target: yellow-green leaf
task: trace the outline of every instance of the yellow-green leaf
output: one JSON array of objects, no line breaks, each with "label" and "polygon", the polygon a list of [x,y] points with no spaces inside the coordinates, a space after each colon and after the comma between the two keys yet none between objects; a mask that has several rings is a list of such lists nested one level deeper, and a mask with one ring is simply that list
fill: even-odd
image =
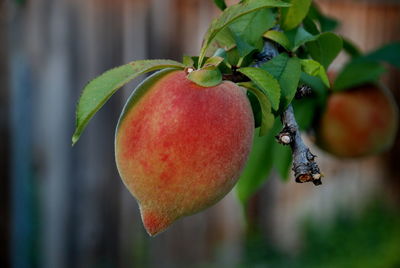
[{"label": "yellow-green leaf", "polygon": [[72,144],[75,144],[78,140],[89,121],[94,115],[117,90],[133,79],[142,74],[152,71],[170,67],[175,68],[184,68],[185,66],[178,62],[170,60],[139,60],[115,68],[107,71],[89,82],[84,88],[77,105],[76,112],[76,128],[72,138]]}]

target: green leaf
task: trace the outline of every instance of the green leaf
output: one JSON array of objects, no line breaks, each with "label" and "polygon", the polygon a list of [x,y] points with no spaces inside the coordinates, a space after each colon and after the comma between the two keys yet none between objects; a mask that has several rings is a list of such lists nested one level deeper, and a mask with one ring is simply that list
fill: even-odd
[{"label": "green leaf", "polygon": [[290,6],[290,4],[277,0],[250,0],[245,2],[233,5],[225,9],[219,17],[212,22],[204,37],[203,45],[200,51],[199,60],[199,66],[201,66],[206,53],[209,46],[218,33],[224,28],[240,17],[263,8],[270,7],[286,7]]},{"label": "green leaf", "polygon": [[349,56],[353,57],[357,57],[361,56],[362,53],[361,52],[356,46],[355,44],[354,44],[348,39],[342,37],[343,41],[343,48],[344,50]]},{"label": "green leaf", "polygon": [[245,15],[236,20],[228,26],[232,33],[238,46],[240,55],[244,56],[248,54],[253,50],[263,45],[262,38],[262,34],[269,29],[275,25],[276,16],[271,9],[265,8],[255,12]]},{"label": "green leaf", "polygon": [[227,56],[228,57],[225,49],[221,48],[220,48],[216,50],[213,56],[221,57],[225,60],[227,60]]},{"label": "green leaf", "polygon": [[286,30],[290,30],[294,28],[300,24],[306,16],[310,7],[312,0],[290,0],[291,5],[292,4],[289,8],[285,8],[281,10],[281,25],[282,29]]},{"label": "green leaf", "polygon": [[365,59],[369,60],[373,60],[386,62],[398,68],[400,68],[400,42],[396,42],[394,43],[388,44],[381,48],[377,49],[377,50],[370,53],[365,56]]},{"label": "green leaf", "polygon": [[193,67],[194,65],[194,61],[192,57],[190,56],[183,56],[183,60],[182,62],[184,66],[189,67]]},{"label": "green leaf", "polygon": [[342,43],[343,43],[341,38],[335,34],[326,32],[328,33],[323,33],[319,35],[317,39],[314,41],[307,42],[306,46],[310,54],[313,59],[319,62],[327,69],[331,63],[338,55],[342,48]]},{"label": "green leaf", "polygon": [[251,45],[238,36],[234,35],[238,53],[241,58],[242,58],[248,55],[257,50],[257,47],[262,47],[262,41],[260,38],[260,43],[256,46]]},{"label": "green leaf", "polygon": [[186,66],[178,62],[170,60],[139,60],[115,68],[107,71],[89,82],[84,88],[77,105],[76,112],[76,128],[72,138],[72,144],[75,144],[78,140],[89,121],[94,115],[117,90],[133,79],[140,75],[148,72],[171,67],[172,68],[178,68],[182,69]]},{"label": "green leaf", "polygon": [[303,98],[299,100],[295,100],[292,102],[296,120],[301,130],[309,130],[311,127],[316,115],[320,114],[317,110],[319,107],[319,100],[315,98],[311,97],[307,97],[309,98]]},{"label": "green leaf", "polygon": [[222,10],[222,11],[226,9],[227,7],[226,2],[225,4],[225,0],[214,0],[214,2],[218,8]]},{"label": "green leaf", "polygon": [[287,50],[290,50],[291,46],[289,39],[287,37],[284,32],[282,32],[274,30],[269,30],[271,31],[268,31],[263,35],[264,37],[273,41],[277,43]]},{"label": "green leaf", "polygon": [[320,34],[320,31],[315,23],[313,19],[312,20],[309,16],[305,16],[307,17],[303,20],[303,26],[306,31],[314,35],[316,35]]},{"label": "green leaf", "polygon": [[204,68],[190,72],[187,77],[190,80],[200,86],[205,87],[212,87],[217,85],[221,83],[222,81],[222,76],[221,71],[217,68],[214,67],[210,68]]},{"label": "green leaf", "polygon": [[227,52],[236,46],[236,42],[233,34],[229,27],[226,27],[220,31],[216,36],[212,42],[215,47],[220,48],[224,48]]},{"label": "green leaf", "polygon": [[246,94],[250,102],[254,118],[254,122],[255,128],[259,128],[261,126],[262,120],[262,112],[260,103],[258,99],[251,91],[247,90]]},{"label": "green leaf", "polygon": [[239,85],[246,88],[253,94],[256,96],[260,106],[261,110],[261,125],[259,134],[262,136],[266,135],[268,132],[272,127],[274,123],[274,116],[271,111],[271,104],[267,97],[260,89],[256,87],[250,82],[246,82],[244,83],[240,83]]},{"label": "green leaf", "polygon": [[273,154],[274,158],[273,162],[274,162],[273,166],[277,171],[280,177],[283,181],[287,181],[289,177],[292,160],[292,152],[289,146],[284,146],[276,142],[275,142],[273,146]]},{"label": "green leaf", "polygon": [[208,58],[205,63],[204,67],[210,67],[208,66],[218,67],[224,60],[224,58],[222,57],[217,56],[213,56],[213,57]]},{"label": "green leaf", "polygon": [[268,98],[271,104],[273,109],[276,110],[279,108],[280,93],[281,89],[278,82],[271,74],[264,70],[259,68],[251,67],[247,67],[237,70],[249,78]]},{"label": "green leaf", "polygon": [[309,59],[303,59],[299,61],[301,61],[302,71],[312,76],[315,76],[320,78],[325,85],[329,88],[330,86],[329,80],[325,69],[319,62]]},{"label": "green leaf", "polygon": [[271,170],[273,166],[273,162],[274,156],[273,151],[274,143],[276,143],[274,136],[279,130],[279,120],[275,120],[274,128],[267,135],[260,137],[256,130],[253,141],[253,146],[249,156],[249,158],[238,182],[236,186],[236,189],[239,199],[243,205],[246,205],[249,199],[263,184],[268,178]]},{"label": "green leaf", "polygon": [[336,79],[333,88],[335,91],[339,91],[347,89],[366,83],[378,81],[380,77],[386,70],[381,64],[373,61],[372,62],[362,61],[352,62],[346,65],[339,74]]},{"label": "green leaf", "polygon": [[282,53],[271,60],[260,66],[260,68],[270,73],[279,83],[281,89],[280,106],[281,109],[284,109],[290,104],[296,93],[298,84],[300,79],[301,71],[301,65],[299,59],[296,57],[290,58],[286,53]]},{"label": "green leaf", "polygon": [[336,19],[327,16],[321,13],[319,9],[315,3],[313,3],[309,9],[309,12],[307,16],[308,17],[313,20],[317,20],[320,24],[321,32],[333,31],[338,27],[339,23]]},{"label": "green leaf", "polygon": [[297,29],[287,32],[287,34],[289,41],[291,44],[291,51],[295,51],[301,46],[308,42],[316,40],[319,36],[320,35],[313,35],[308,32],[302,27],[298,27]]}]

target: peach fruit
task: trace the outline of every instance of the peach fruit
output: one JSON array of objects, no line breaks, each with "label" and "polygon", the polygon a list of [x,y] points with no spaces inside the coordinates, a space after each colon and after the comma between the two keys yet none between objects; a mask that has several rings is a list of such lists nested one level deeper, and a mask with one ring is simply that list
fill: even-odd
[{"label": "peach fruit", "polygon": [[390,93],[387,89],[380,86],[370,84],[361,86],[344,91],[336,92],[329,96],[326,108],[316,129],[317,134],[316,141],[319,146],[334,155],[341,157],[361,157],[380,153],[388,149],[393,144],[396,134],[398,126],[398,109]]},{"label": "peach fruit", "polygon": [[180,217],[192,214],[211,206],[225,196],[235,184],[244,166],[251,148],[254,129],[254,120],[252,110],[244,89],[229,81],[225,81],[214,87],[201,87],[187,79],[185,71],[168,69],[159,72],[148,78],[135,90],[125,106],[118,123],[115,141],[115,150],[117,166],[121,177],[126,186],[139,203],[143,223],[148,233],[154,235],[164,230]]}]

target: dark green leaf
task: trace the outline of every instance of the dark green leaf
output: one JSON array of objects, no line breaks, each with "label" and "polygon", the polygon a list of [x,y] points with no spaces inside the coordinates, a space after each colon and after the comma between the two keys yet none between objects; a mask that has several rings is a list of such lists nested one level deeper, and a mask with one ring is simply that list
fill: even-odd
[{"label": "dark green leaf", "polygon": [[311,41],[306,44],[308,50],[310,54],[313,59],[319,62],[327,69],[330,64],[338,55],[342,48],[342,43],[343,43],[341,38],[335,34],[331,33],[321,33],[315,41]]},{"label": "dark green leaf", "polygon": [[268,8],[264,8],[255,12],[245,15],[236,20],[229,25],[229,30],[230,29],[234,36],[241,56],[244,56],[248,54],[253,50],[258,48],[263,45],[262,38],[262,34],[272,27],[274,26],[276,17],[272,10]]},{"label": "dark green leaf", "polygon": [[292,102],[295,114],[296,120],[301,130],[309,130],[311,127],[315,117],[317,113],[317,109],[319,108],[319,103],[317,98],[311,97],[307,97],[309,98],[303,98],[299,100],[295,100]]},{"label": "dark green leaf", "polygon": [[321,30],[321,32],[333,31],[338,27],[339,23],[337,20],[331,17],[329,17],[321,13],[318,7],[313,3],[310,8],[309,11],[308,17],[319,22]]},{"label": "dark green leaf", "polygon": [[274,143],[276,143],[274,136],[279,132],[279,120],[275,120],[276,122],[272,131],[271,131],[265,136],[260,137],[257,131],[254,136],[253,145],[249,158],[239,180],[237,184],[236,189],[239,199],[242,203],[242,204],[246,205],[249,199],[263,184],[268,178],[273,165],[274,153],[273,155]]},{"label": "dark green leaf", "polygon": [[75,144],[78,140],[89,121],[94,115],[117,90],[133,79],[142,74],[152,71],[170,67],[175,68],[184,68],[185,66],[178,62],[170,60],[141,60],[139,61],[135,61],[128,64],[117,67],[106,72],[89,82],[84,88],[76,109],[76,128],[72,138],[72,144]]},{"label": "dark green leaf", "polygon": [[365,83],[372,82],[376,82],[380,77],[386,70],[380,63],[376,62],[360,61],[355,61],[357,62],[352,62],[346,65],[339,74],[335,80],[333,88],[335,91],[339,91],[351,88]]},{"label": "dark green leaf", "polygon": [[330,86],[329,80],[325,69],[319,62],[309,59],[302,59],[301,61],[302,71],[312,76],[314,76],[319,77],[324,84],[329,88]]},{"label": "dark green leaf", "polygon": [[240,83],[239,85],[246,88],[257,97],[261,110],[261,120],[260,135],[262,136],[267,134],[268,132],[272,127],[274,123],[274,116],[272,113],[271,108],[271,104],[267,97],[260,89],[256,87],[250,82]]},{"label": "dark green leaf", "polygon": [[282,32],[274,30],[269,30],[271,31],[267,31],[264,35],[264,37],[273,41],[277,43],[287,50],[290,50],[291,46],[289,39],[287,37],[284,32]]},{"label": "dark green leaf", "polygon": [[247,91],[247,96],[250,102],[252,108],[254,119],[255,128],[259,128],[261,126],[262,120],[262,112],[260,104],[257,97],[250,91]]},{"label": "dark green leaf", "polygon": [[218,33],[224,28],[240,17],[263,8],[270,7],[285,7],[290,6],[290,4],[277,0],[250,0],[248,1],[231,6],[225,9],[219,17],[212,22],[204,37],[203,45],[200,51],[199,59],[200,67],[209,46]]},{"label": "dark green leaf", "polygon": [[318,77],[311,76],[303,72],[301,74],[300,83],[305,84],[311,87],[312,89],[313,95],[317,95],[319,97],[325,98],[327,95],[329,91],[328,92],[327,88],[321,80],[322,79],[316,78]]},{"label": "dark green leaf", "polygon": [[291,49],[292,51],[296,51],[299,47],[303,45],[307,42],[313,41],[317,39],[320,36],[318,35],[313,35],[308,32],[302,27],[298,27],[298,28],[288,32],[287,33],[288,38],[291,44]]},{"label": "dark green leaf", "polygon": [[[244,57],[247,55],[248,55],[257,50],[257,47],[252,45],[251,45],[238,36],[234,35],[235,40],[238,52],[240,57]],[[258,44],[262,46],[262,41],[260,38],[260,43]]]},{"label": "dark green leaf", "polygon": [[227,7],[226,2],[225,4],[225,0],[214,0],[214,2],[218,8],[222,10],[222,11],[226,9]]},{"label": "dark green leaf", "polygon": [[291,5],[292,4],[289,8],[285,8],[281,10],[281,25],[282,29],[286,30],[290,30],[298,26],[303,20],[306,16],[308,12],[312,0],[290,0]]},{"label": "dark green leaf", "polygon": [[346,53],[350,56],[352,57],[356,57],[361,56],[361,51],[357,48],[355,44],[354,44],[348,39],[342,37],[343,41],[343,48]]},{"label": "dark green leaf", "polygon": [[320,32],[320,31],[314,21],[314,20],[307,16],[303,21],[303,26],[306,31],[314,35],[318,35]]},{"label": "dark green leaf", "polygon": [[270,73],[279,83],[281,89],[280,108],[285,109],[290,103],[294,97],[297,89],[298,83],[300,79],[301,69],[301,65],[299,59],[296,57],[290,58],[287,54],[283,53],[262,65],[259,67]]},{"label": "dark green leaf", "polygon": [[292,152],[289,146],[284,146],[276,142],[275,142],[273,147],[273,154],[274,158],[273,162],[274,162],[273,166],[277,171],[280,177],[283,181],[287,181],[289,177],[291,168],[292,158]]},{"label": "dark green leaf", "polygon": [[381,48],[366,55],[365,58],[368,60],[373,60],[386,62],[398,68],[400,68],[400,42],[395,42],[397,43],[392,43],[385,46]]},{"label": "dark green leaf", "polygon": [[276,110],[279,108],[279,105],[281,90],[280,86],[277,80],[269,73],[265,70],[253,67],[247,67],[237,70],[249,78],[268,98],[271,104],[273,109]]}]

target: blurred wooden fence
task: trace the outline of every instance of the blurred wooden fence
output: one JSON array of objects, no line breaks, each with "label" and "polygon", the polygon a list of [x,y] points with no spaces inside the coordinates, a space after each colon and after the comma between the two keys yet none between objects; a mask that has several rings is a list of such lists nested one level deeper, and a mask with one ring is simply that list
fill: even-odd
[{"label": "blurred wooden fence", "polygon": [[[180,60],[182,54],[196,54],[199,50],[202,36],[210,20],[217,12],[211,0],[37,0],[15,1],[7,0],[0,8],[7,11],[6,23],[0,23],[0,32],[7,30],[7,43],[0,48],[0,59],[8,59],[8,91],[0,91],[1,110],[10,108],[9,118],[1,118],[1,131],[5,130],[5,122],[9,121],[11,141],[11,173],[2,186],[1,200],[10,205],[9,213],[5,210],[5,218],[10,218],[10,225],[1,227],[2,232],[11,231],[0,238],[11,241],[0,255],[5,268],[10,263],[16,268],[35,267],[183,267],[213,263],[215,267],[231,267],[239,261],[241,253],[242,225],[241,211],[232,193],[216,206],[204,212],[180,221],[167,232],[151,239],[144,233],[136,203],[121,183],[114,164],[113,149],[114,128],[124,101],[138,81],[131,83],[123,92],[119,93],[97,114],[76,146],[71,148],[70,139],[74,126],[74,108],[82,87],[90,79],[107,69],[132,60],[148,58],[168,58]],[[344,163],[327,157],[320,157],[328,179],[322,188],[317,189],[309,185],[283,184],[276,180],[270,181],[259,196],[260,222],[266,227],[265,232],[284,248],[291,249],[299,244],[296,228],[302,216],[309,213],[317,218],[322,214],[329,218],[329,213],[340,199],[355,202],[370,194],[379,183],[382,169],[379,159],[375,158],[359,163]],[[354,17],[368,16],[358,3],[349,8],[346,1],[329,2],[321,0],[323,10],[346,19],[341,31],[366,49],[374,47],[385,41],[399,38],[399,4],[384,6],[386,11],[380,14],[374,6],[368,19],[358,20]],[[7,172],[8,155],[2,156],[3,172]],[[4,64],[0,61],[1,79],[5,79]],[[8,144],[3,143],[1,150],[7,151]],[[353,21],[365,23],[351,26]]]}]

